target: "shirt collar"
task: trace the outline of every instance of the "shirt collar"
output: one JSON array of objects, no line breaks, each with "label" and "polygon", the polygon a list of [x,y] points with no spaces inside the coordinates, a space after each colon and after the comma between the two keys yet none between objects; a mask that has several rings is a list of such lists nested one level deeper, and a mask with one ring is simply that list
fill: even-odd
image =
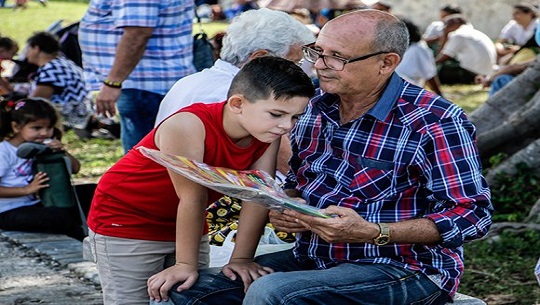
[{"label": "shirt collar", "polygon": [[403,80],[396,74],[398,73],[393,73],[385,89],[384,90],[382,95],[376,103],[367,113],[381,121],[385,120],[394,106],[400,95],[403,85]]},{"label": "shirt collar", "polygon": [[223,71],[232,75],[236,75],[240,69],[236,66],[228,62],[224,61],[220,59],[217,59],[212,67],[212,69],[215,69]]},{"label": "shirt collar", "polygon": [[[381,121],[385,120],[396,103],[401,93],[403,81],[396,73],[393,73],[388,82],[381,96],[374,106],[366,113]],[[321,95],[316,94],[316,97],[314,107],[320,112],[328,112],[330,108],[334,106],[339,101],[339,97],[337,95],[328,93],[321,91]]]}]

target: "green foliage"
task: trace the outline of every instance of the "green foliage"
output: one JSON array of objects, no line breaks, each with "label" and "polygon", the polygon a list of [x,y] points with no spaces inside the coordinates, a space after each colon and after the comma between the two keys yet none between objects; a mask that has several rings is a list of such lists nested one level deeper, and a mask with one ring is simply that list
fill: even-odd
[{"label": "green foliage", "polygon": [[496,183],[491,187],[492,195],[492,202],[496,212],[493,218],[494,222],[506,221],[517,222],[522,221],[528,214],[532,206],[540,197],[540,188],[538,187],[539,179],[531,169],[524,163],[521,163],[516,166],[517,174],[512,176],[505,174],[500,174],[495,177]]},{"label": "green foliage", "polygon": [[540,232],[534,231],[527,231],[523,233],[518,233],[505,231],[495,240],[487,239],[470,243],[465,245],[466,270],[460,288],[459,292],[485,299],[492,299],[496,295],[512,295],[516,302],[510,304],[527,305],[538,304],[540,300],[540,287],[534,276],[534,267],[539,257],[540,241]]}]

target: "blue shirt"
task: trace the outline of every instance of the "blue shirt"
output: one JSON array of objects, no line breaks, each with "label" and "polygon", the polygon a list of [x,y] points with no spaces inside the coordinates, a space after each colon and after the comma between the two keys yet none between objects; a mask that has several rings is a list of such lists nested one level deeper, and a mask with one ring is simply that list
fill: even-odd
[{"label": "blue shirt", "polygon": [[178,79],[195,72],[192,62],[192,22],[194,14],[193,0],[92,0],[86,13],[80,22],[79,41],[83,55],[83,64],[87,85],[91,91],[99,90],[112,67],[118,43],[123,33],[123,27],[153,27],[154,31],[148,42],[143,56],[129,76],[123,83],[122,89],[139,89],[164,95]]},{"label": "blue shirt", "polygon": [[298,233],[295,254],[298,259],[311,259],[320,270],[345,262],[382,263],[420,271],[428,275],[439,275],[442,289],[452,296],[456,292],[463,269],[462,243],[485,236],[491,224],[491,215],[493,208],[490,201],[490,191],[481,173],[481,166],[475,143],[475,129],[460,108],[439,96],[402,80],[398,75],[394,73],[378,102],[364,115],[341,126],[339,114],[339,98],[335,95],[325,93],[312,99],[308,105],[306,112],[298,121],[290,136],[293,152],[286,188],[296,188],[310,205],[320,208],[336,205],[353,209],[368,221],[389,223],[418,218],[428,218],[434,221],[443,241],[437,245],[403,244],[390,243],[380,247],[369,243],[328,243],[311,232]]}]

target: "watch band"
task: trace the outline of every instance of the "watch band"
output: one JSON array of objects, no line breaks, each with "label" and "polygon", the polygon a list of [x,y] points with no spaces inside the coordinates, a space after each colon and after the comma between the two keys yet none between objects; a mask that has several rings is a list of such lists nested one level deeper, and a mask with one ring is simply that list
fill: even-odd
[{"label": "watch band", "polygon": [[110,79],[105,79],[103,82],[103,84],[109,87],[115,88],[119,89],[122,88],[122,82],[109,80]]},{"label": "watch band", "polygon": [[384,245],[388,244],[390,241],[390,229],[388,224],[384,223],[377,223],[380,229],[380,232],[378,236],[373,240],[375,245],[381,246]]}]

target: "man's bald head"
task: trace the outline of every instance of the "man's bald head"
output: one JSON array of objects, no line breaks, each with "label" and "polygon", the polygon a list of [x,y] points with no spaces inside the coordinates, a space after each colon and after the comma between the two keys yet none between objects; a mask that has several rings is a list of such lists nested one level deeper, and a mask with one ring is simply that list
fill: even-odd
[{"label": "man's bald head", "polygon": [[393,15],[379,10],[369,9],[364,9],[351,12],[338,16],[327,23],[320,32],[331,32],[332,35],[342,35],[349,38],[352,43],[369,40],[372,51],[386,51],[396,53],[402,58],[409,43],[409,35],[406,27],[403,22]]}]

